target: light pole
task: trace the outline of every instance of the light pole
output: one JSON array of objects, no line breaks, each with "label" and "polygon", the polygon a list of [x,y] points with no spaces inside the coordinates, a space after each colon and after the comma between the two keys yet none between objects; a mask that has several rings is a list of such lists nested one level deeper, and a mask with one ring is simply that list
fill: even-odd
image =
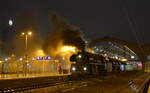
[{"label": "light pole", "polygon": [[31,36],[32,34],[32,32],[30,31],[26,32],[22,32],[21,35],[24,36],[25,36],[25,47],[26,45],[25,49],[27,52],[28,48],[28,36]]},{"label": "light pole", "polygon": [[25,73],[26,76],[27,69],[28,57],[28,37],[32,35],[32,32],[30,31],[26,31],[28,32],[22,32],[21,35],[24,36],[25,36],[25,62],[23,66],[24,70],[23,68],[23,72]]}]

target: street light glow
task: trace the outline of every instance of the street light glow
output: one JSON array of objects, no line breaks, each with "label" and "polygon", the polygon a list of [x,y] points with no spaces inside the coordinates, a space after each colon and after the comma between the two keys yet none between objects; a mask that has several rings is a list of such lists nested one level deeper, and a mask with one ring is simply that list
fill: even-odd
[{"label": "street light glow", "polygon": [[31,30],[29,33],[28,31],[28,35],[32,35],[32,34]]},{"label": "street light glow", "polygon": [[5,61],[8,61],[8,58],[5,58]]},{"label": "street light glow", "polygon": [[115,56],[116,59],[118,59],[118,56]]},{"label": "street light glow", "polygon": [[77,56],[80,58],[83,56],[81,54]]},{"label": "street light glow", "polygon": [[25,35],[25,33],[23,32],[20,34]]},{"label": "street light glow", "polygon": [[74,67],[71,69],[74,71],[77,69]]},{"label": "street light glow", "polygon": [[131,56],[131,59],[134,59],[135,57],[136,56]]},{"label": "street light glow", "polygon": [[21,61],[24,59],[22,58],[18,59]]},{"label": "street light glow", "polygon": [[120,60],[124,62],[128,60],[126,58],[122,58],[124,59],[122,59]]},{"label": "street light glow", "polygon": [[32,35],[32,32],[31,31],[27,32],[22,32],[21,35],[30,35],[28,36]]},{"label": "street light glow", "polygon": [[84,67],[83,70],[86,71],[87,69],[87,67]]}]

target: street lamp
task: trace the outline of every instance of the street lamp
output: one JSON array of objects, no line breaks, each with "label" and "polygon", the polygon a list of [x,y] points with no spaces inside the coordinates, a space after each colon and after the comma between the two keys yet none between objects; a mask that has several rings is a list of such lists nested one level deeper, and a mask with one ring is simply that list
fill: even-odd
[{"label": "street lamp", "polygon": [[26,76],[27,67],[28,59],[28,53],[27,55],[28,49],[28,37],[32,35],[32,32],[30,31],[26,31],[28,32],[22,32],[21,35],[24,36],[25,36],[25,51],[26,49],[25,55],[25,59],[24,70],[23,70],[25,73]]},{"label": "street lamp", "polygon": [[30,31],[26,32],[22,32],[21,35],[24,36],[25,36],[25,41],[26,43],[25,44],[26,48],[25,48],[27,52],[28,48],[28,36],[31,36],[32,34],[32,32]]}]

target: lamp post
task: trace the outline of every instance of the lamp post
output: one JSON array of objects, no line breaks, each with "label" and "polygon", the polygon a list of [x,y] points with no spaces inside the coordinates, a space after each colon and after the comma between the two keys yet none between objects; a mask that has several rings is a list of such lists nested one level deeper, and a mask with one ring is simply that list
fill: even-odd
[{"label": "lamp post", "polygon": [[28,36],[31,36],[32,34],[32,32],[30,31],[28,32],[22,32],[21,35],[24,36],[25,36],[25,47],[26,45],[25,49],[27,52],[28,48]]},{"label": "lamp post", "polygon": [[27,69],[28,57],[28,52],[27,54],[28,50],[28,37],[32,35],[32,32],[30,31],[26,31],[28,32],[22,32],[21,35],[24,36],[25,36],[25,62],[23,66],[23,71],[26,76]]}]

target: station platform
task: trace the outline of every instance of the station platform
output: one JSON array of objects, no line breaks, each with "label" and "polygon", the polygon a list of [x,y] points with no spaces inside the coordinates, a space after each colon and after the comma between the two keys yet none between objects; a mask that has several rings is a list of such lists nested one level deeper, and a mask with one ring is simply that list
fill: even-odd
[{"label": "station platform", "polygon": [[149,85],[147,93],[150,93],[150,85]]},{"label": "station platform", "polygon": [[0,74],[0,80],[9,79],[14,79],[25,78],[29,78],[42,77],[55,76],[66,76],[70,74],[66,74],[52,73],[38,73],[36,74]]}]

